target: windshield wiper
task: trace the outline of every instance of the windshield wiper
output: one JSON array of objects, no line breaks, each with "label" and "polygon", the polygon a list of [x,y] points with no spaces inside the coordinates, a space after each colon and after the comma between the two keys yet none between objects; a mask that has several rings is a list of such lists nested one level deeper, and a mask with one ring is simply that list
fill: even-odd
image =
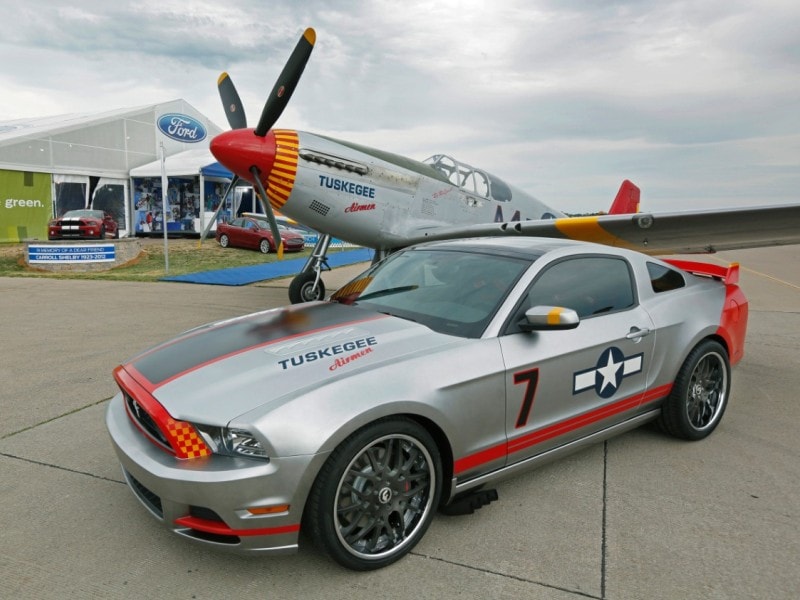
[{"label": "windshield wiper", "polygon": [[380,297],[414,290],[418,288],[418,285],[406,285],[408,286],[403,286],[388,288],[374,292],[369,293],[365,295],[357,297],[355,302],[359,302],[364,300],[370,298]]}]

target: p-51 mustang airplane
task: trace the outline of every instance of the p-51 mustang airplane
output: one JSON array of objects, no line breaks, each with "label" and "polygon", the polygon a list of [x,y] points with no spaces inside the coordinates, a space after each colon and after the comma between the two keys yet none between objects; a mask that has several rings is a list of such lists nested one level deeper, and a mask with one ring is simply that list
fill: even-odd
[{"label": "p-51 mustang airplane", "polygon": [[293,303],[323,298],[325,291],[320,275],[324,267],[331,236],[377,250],[376,259],[396,249],[423,241],[468,237],[518,235],[570,238],[632,248],[650,254],[692,253],[761,246],[800,243],[800,204],[723,210],[661,213],[638,213],[639,188],[625,180],[607,216],[569,217],[482,170],[468,166],[442,154],[421,162],[375,149],[306,132],[272,129],[295,89],[316,41],[314,29],[305,30],[272,90],[255,129],[248,129],[242,103],[227,73],[221,75],[217,84],[231,129],[213,138],[210,148],[216,159],[235,174],[230,190],[241,178],[255,185],[275,238],[280,240],[273,210],[279,210],[285,215],[323,233],[307,263],[290,285],[290,298]]}]

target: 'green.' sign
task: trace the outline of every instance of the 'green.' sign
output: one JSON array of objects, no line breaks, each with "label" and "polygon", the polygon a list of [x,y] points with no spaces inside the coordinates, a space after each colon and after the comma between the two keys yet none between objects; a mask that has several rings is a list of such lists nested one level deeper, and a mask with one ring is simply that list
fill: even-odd
[{"label": "'green.' sign", "polygon": [[47,226],[52,215],[51,174],[4,170],[0,169],[0,242],[18,242],[28,238],[47,239]]}]

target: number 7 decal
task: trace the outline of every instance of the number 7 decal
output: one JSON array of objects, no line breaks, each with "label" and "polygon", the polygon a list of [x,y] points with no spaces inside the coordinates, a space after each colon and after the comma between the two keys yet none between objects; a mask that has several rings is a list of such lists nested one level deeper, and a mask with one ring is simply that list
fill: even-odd
[{"label": "number 7 decal", "polygon": [[530,370],[517,373],[514,374],[514,384],[517,385],[523,383],[527,383],[519,414],[514,428],[520,428],[526,425],[532,408],[537,388],[539,376],[539,372],[538,367]]}]

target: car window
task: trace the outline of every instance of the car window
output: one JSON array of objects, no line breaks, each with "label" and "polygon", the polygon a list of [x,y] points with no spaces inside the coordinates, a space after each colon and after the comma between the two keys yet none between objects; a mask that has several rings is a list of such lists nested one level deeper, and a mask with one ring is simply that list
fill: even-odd
[{"label": "car window", "polygon": [[597,256],[583,256],[560,261],[547,268],[536,279],[530,288],[519,312],[523,313],[529,308],[536,306],[558,306],[573,309],[583,318],[620,311],[632,307],[635,302],[631,272],[628,263],[621,258]]},{"label": "car window", "polygon": [[650,277],[652,288],[654,292],[659,293],[681,288],[686,285],[685,279],[681,273],[664,265],[648,262],[647,267]]}]

